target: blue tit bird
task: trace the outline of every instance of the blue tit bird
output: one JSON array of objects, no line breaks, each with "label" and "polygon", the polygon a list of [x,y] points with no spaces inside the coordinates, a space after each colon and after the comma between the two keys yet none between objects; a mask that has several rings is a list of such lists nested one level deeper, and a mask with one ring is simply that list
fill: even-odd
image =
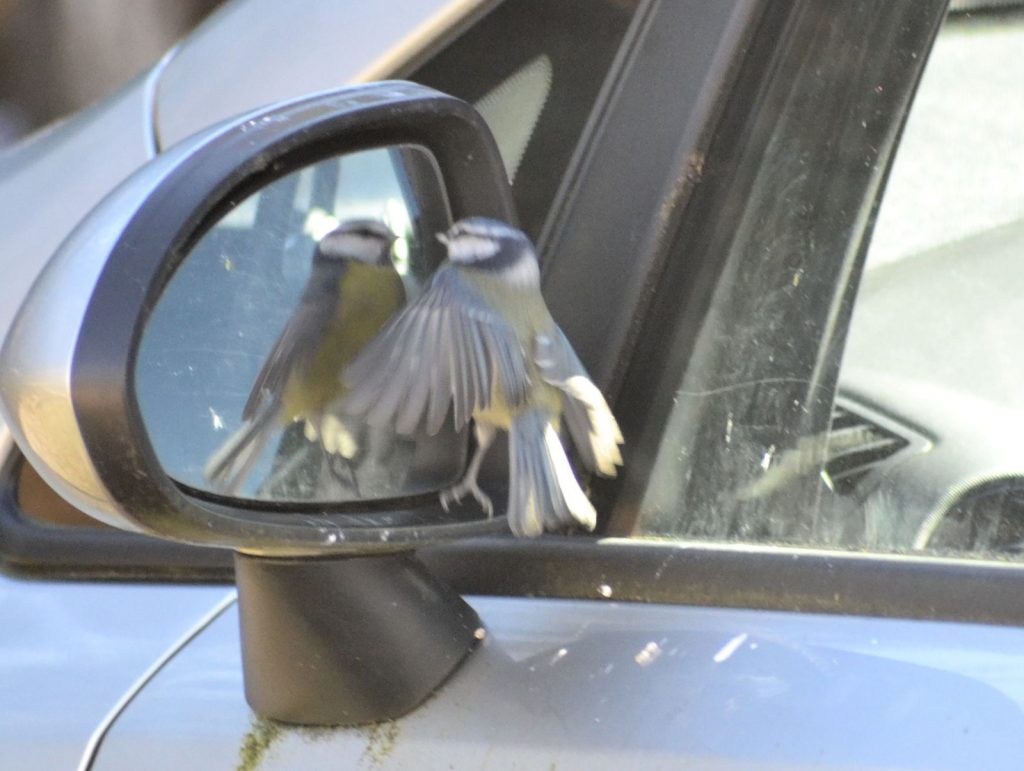
[{"label": "blue tit bird", "polygon": [[462,480],[440,495],[445,509],[470,493],[491,517],[494,505],[476,483],[481,463],[499,428],[509,433],[509,475],[508,520],[514,534],[527,537],[576,525],[590,531],[596,524],[596,512],[575,477],[558,434],[562,418],[585,466],[598,474],[613,477],[622,461],[619,448],[624,440],[609,407],[548,310],[540,290],[540,272],[535,249],[524,233],[502,222],[484,217],[460,220],[439,238],[447,247],[448,259],[435,273],[427,289],[397,315],[349,366],[344,376],[349,390],[342,409],[374,426],[392,426],[398,433],[411,434],[424,422],[427,434],[437,434],[451,409],[457,431],[472,418],[477,446]]},{"label": "blue tit bird", "polygon": [[406,301],[404,285],[389,255],[396,237],[389,228],[379,221],[359,219],[344,222],[321,239],[314,250],[310,274],[298,304],[260,369],[241,414],[243,423],[208,460],[203,474],[216,491],[237,494],[271,437],[292,422],[304,421],[304,434],[309,441],[320,441],[327,453],[351,460],[359,450],[355,438],[333,409],[345,395],[339,374]]}]

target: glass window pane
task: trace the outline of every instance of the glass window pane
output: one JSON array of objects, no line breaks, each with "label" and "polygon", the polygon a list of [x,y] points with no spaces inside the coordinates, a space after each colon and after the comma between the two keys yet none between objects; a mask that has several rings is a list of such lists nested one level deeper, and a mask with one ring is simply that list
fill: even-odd
[{"label": "glass window pane", "polygon": [[909,117],[884,197],[854,312],[841,372],[840,393],[883,412],[906,445],[860,489],[866,518],[866,545],[871,548],[1018,554],[1024,546],[1024,458],[1019,447],[1024,421],[1024,103],[1024,59],[1024,13],[1019,9],[950,14],[938,37]]},{"label": "glass window pane", "polygon": [[[943,24],[907,116],[866,258],[858,241],[830,225],[829,213],[860,204],[841,199],[860,174],[884,174],[876,146],[866,139],[873,118],[872,95],[883,96],[890,82],[859,83],[853,69],[846,73],[839,121],[825,124],[817,144],[803,140],[799,122],[837,103],[813,78],[793,87],[767,141],[766,155],[779,165],[757,167],[750,199],[759,207],[736,215],[729,259],[716,283],[706,318],[687,317],[693,348],[673,398],[638,510],[636,534],[883,551],[1012,556],[1024,550],[1024,455],[1019,448],[1024,421],[1024,108],[1023,10],[1019,7],[951,13]],[[909,61],[925,53],[912,48],[895,52]]]}]

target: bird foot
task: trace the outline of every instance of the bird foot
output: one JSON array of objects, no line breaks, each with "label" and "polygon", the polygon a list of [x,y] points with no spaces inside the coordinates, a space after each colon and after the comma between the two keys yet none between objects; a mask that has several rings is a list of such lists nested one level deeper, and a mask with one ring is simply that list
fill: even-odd
[{"label": "bird foot", "polygon": [[481,490],[475,480],[465,480],[441,492],[440,501],[443,508],[447,513],[452,502],[459,503],[466,494],[471,494],[484,510],[488,519],[492,518],[494,509],[490,497]]},{"label": "bird foot", "polygon": [[359,445],[357,439],[344,423],[335,415],[328,413],[321,418],[318,426],[307,420],[305,432],[307,439],[315,441],[319,438],[324,449],[327,453],[351,460],[355,458],[359,451]]},{"label": "bird foot", "polygon": [[329,473],[337,480],[354,492],[357,498],[361,498],[362,494],[359,485],[354,464],[343,456],[325,451],[324,460]]}]

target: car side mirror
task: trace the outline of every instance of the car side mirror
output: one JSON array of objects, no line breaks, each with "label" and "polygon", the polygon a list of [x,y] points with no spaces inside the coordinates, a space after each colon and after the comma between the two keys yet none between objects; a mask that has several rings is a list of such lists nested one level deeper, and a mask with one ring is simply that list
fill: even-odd
[{"label": "car side mirror", "polygon": [[[111,525],[189,543],[235,549],[247,700],[258,714],[291,723],[353,725],[398,717],[425,700],[467,655],[482,634],[476,614],[458,595],[432,577],[412,553],[416,546],[504,530],[504,518],[486,519],[468,507],[444,512],[435,492],[456,478],[466,463],[466,437],[452,430],[437,437],[367,436],[328,419],[336,378],[328,377],[315,422],[300,407],[266,417],[259,447],[249,446],[226,484],[217,462],[231,455],[231,438],[253,421],[272,360],[306,297],[325,281],[336,280],[324,235],[349,230],[352,239],[387,239],[385,282],[345,285],[364,310],[340,326],[347,331],[388,315],[417,290],[442,257],[434,235],[456,219],[479,215],[516,222],[511,193],[494,140],[473,107],[428,88],[396,81],[343,89],[284,103],[227,122],[184,141],[142,168],[103,201],[60,247],[33,288],[0,351],[0,403],[20,448],[50,485],[73,504]],[[337,368],[338,354],[331,352],[323,369]]]}]

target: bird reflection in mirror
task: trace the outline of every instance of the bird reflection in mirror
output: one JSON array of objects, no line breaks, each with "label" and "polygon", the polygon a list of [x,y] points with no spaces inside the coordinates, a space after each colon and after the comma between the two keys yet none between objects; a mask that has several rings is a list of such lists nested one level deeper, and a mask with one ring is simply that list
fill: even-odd
[{"label": "bird reflection in mirror", "polygon": [[392,427],[400,434],[413,435],[424,422],[427,434],[438,434],[450,409],[457,431],[472,418],[477,448],[461,481],[440,495],[445,508],[471,494],[490,517],[493,513],[493,503],[476,482],[483,458],[500,428],[510,434],[508,521],[514,534],[526,537],[576,526],[591,531],[596,525],[596,512],[576,479],[557,433],[562,417],[585,466],[600,475],[613,476],[622,462],[619,446],[624,441],[608,405],[549,312],[540,292],[540,273],[535,249],[523,232],[492,218],[469,218],[456,223],[440,238],[447,248],[448,260],[437,270],[426,290],[399,313],[347,368],[344,377],[350,389],[343,406],[346,412],[375,426]]},{"label": "bird reflection in mirror", "polygon": [[[349,485],[358,496],[354,464],[361,450],[358,423],[353,427],[336,409],[345,392],[340,375],[363,347],[406,302],[404,285],[389,255],[396,237],[388,227],[375,220],[358,219],[344,222],[321,239],[314,250],[309,277],[299,301],[257,375],[242,411],[242,424],[207,461],[203,474],[214,489],[224,494],[238,494],[269,441],[285,427],[299,422],[306,440],[321,444],[328,471],[347,476]],[[280,451],[273,477],[284,477],[300,456],[282,460]]]}]

